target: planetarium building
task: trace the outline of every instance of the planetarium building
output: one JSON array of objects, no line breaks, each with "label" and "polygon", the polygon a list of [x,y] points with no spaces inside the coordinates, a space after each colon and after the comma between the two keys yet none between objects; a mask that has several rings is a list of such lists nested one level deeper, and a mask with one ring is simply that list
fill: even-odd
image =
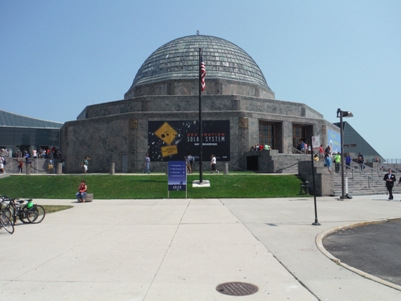
[{"label": "planetarium building", "polygon": [[[304,104],[300,103],[277,100],[258,65],[243,49],[228,41],[218,37],[202,35],[194,35],[176,39],[167,43],[156,50],[147,58],[138,71],[131,86],[125,94],[122,100],[88,106],[84,109],[75,121],[65,123],[60,132],[61,150],[64,155],[68,172],[76,172],[80,170],[79,164],[87,154],[91,159],[90,168],[92,172],[109,172],[110,164],[114,162],[116,172],[137,172],[143,169],[145,155],[149,152],[153,171],[166,171],[167,161],[174,160],[184,160],[184,156],[189,153],[199,158],[199,144],[202,140],[203,158],[206,165],[212,153],[216,156],[219,164],[228,163],[230,170],[249,169],[249,151],[252,145],[259,143],[269,144],[277,155],[290,155],[299,140],[310,141],[311,136],[320,136],[321,143],[326,145],[331,131],[339,134],[339,128],[323,119],[323,115]],[[207,72],[206,79],[206,88],[201,94],[202,126],[202,138],[199,134],[199,114],[200,108],[199,85],[199,51],[201,47]]]}]

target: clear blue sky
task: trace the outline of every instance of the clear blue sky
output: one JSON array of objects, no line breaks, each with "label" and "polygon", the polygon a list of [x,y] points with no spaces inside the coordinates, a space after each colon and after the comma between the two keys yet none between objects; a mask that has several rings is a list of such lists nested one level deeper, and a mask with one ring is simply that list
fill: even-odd
[{"label": "clear blue sky", "polygon": [[401,0],[338,0],[334,1],[268,0],[181,1],[149,0],[139,1],[117,0],[113,1],[77,0],[62,1],[46,0],[0,0],[0,101],[2,110],[31,117],[62,122],[74,120],[87,105],[123,99],[141,65],[154,50],[173,39],[194,34],[199,30],[201,34],[217,36],[231,41],[246,51],[260,67],[269,85],[276,95],[276,99],[304,103],[321,113],[329,122],[337,122],[336,114],[337,108],[352,111],[355,117],[347,120],[384,158],[401,158],[401,135],[397,129],[400,124],[401,36]]}]

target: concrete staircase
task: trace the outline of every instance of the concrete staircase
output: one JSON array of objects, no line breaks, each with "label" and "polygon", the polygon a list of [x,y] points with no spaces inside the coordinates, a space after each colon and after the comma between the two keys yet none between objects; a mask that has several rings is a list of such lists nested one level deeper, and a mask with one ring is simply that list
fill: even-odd
[{"label": "concrete staircase", "polygon": [[[353,166],[352,170],[347,170],[344,176],[348,178],[348,192],[351,196],[354,195],[367,195],[382,194],[386,194],[387,192],[383,178],[386,172],[366,167],[361,173],[357,166]],[[334,176],[334,191],[336,196],[340,196],[342,192],[341,179],[341,171],[338,173],[333,172]],[[397,194],[401,192],[401,185],[397,186],[394,186],[393,193]],[[401,174],[396,174],[397,184]],[[334,165],[333,170],[334,172]]]}]

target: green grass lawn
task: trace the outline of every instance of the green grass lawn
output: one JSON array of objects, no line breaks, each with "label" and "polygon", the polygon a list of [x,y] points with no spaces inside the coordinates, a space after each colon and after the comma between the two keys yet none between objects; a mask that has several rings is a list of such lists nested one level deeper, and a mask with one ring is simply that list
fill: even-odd
[{"label": "green grass lawn", "polygon": [[58,205],[41,205],[44,207],[46,214],[47,214],[60,211],[63,210],[69,209],[73,207],[74,206]]},{"label": "green grass lawn", "polygon": [[[168,198],[167,175],[98,175],[94,174],[86,175],[79,175],[64,175],[52,176],[48,175],[38,176],[27,175],[3,177],[0,181],[0,195],[19,198],[74,199],[81,179],[85,180],[88,186],[88,193],[94,193],[95,199],[155,199]],[[297,196],[299,193],[301,180],[296,175],[270,175],[250,173],[230,173],[229,175],[217,174],[203,174],[203,180],[209,180],[211,188],[192,188],[192,182],[199,179],[199,175],[188,175],[187,182],[188,198],[257,198],[290,197]],[[170,198],[185,198],[185,191],[170,191]]]}]

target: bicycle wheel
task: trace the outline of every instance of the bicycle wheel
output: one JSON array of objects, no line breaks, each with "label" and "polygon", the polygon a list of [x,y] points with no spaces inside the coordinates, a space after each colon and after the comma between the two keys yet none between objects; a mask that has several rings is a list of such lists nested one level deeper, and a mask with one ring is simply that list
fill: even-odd
[{"label": "bicycle wheel", "polygon": [[28,220],[28,215],[29,209],[28,209],[24,207],[24,208],[19,211],[18,216],[22,223],[30,223],[29,218]]},{"label": "bicycle wheel", "polygon": [[44,219],[45,215],[45,210],[42,206],[38,205],[33,205],[35,206],[30,209],[28,209],[27,215],[27,219],[32,223],[39,223]]},{"label": "bicycle wheel", "polygon": [[12,220],[12,216],[13,216],[11,209],[8,207],[6,207],[2,209],[2,212],[7,216],[9,220]]},{"label": "bicycle wheel", "polygon": [[13,214],[14,209],[12,207],[8,206],[4,208],[3,207],[2,211],[12,223],[14,226],[15,222]]},{"label": "bicycle wheel", "polygon": [[3,213],[5,212],[1,212],[0,217],[0,223],[2,226],[8,233],[13,234],[14,230],[14,227],[10,219]]}]

